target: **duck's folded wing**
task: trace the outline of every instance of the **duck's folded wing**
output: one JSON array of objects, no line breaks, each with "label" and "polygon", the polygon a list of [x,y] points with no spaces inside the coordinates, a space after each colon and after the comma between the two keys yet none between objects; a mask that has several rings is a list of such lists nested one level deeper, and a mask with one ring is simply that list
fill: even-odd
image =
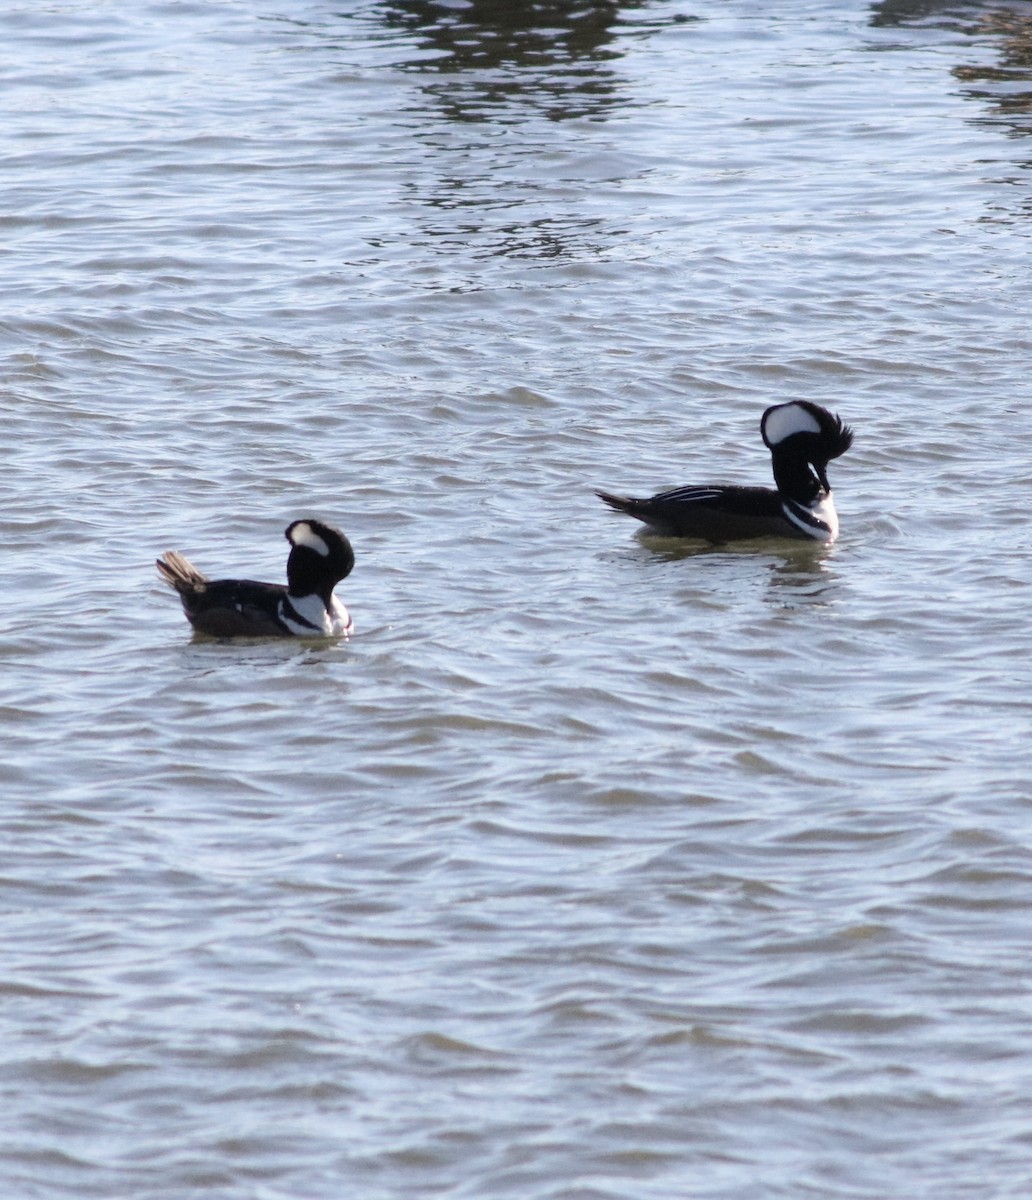
[{"label": "duck's folded wing", "polygon": [[282,585],[245,580],[208,581],[202,590],[183,597],[184,609],[195,630],[213,637],[274,637],[289,636],[291,632],[280,619],[278,609],[286,590]]},{"label": "duck's folded wing", "polygon": [[673,489],[648,498],[631,498],[598,491],[599,497],[612,508],[626,513],[643,522],[658,533],[668,536],[691,537],[717,542],[792,532],[782,513],[781,497],[773,489],[717,485],[693,485]]}]

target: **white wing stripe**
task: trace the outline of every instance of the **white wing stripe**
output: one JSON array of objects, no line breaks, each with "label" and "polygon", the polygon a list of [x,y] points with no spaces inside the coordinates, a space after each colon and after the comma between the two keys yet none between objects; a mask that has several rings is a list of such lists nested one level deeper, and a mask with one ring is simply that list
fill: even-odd
[{"label": "white wing stripe", "polygon": [[655,500],[669,500],[681,502],[698,502],[720,498],[722,493],[719,489],[687,486],[666,492],[654,497]]}]

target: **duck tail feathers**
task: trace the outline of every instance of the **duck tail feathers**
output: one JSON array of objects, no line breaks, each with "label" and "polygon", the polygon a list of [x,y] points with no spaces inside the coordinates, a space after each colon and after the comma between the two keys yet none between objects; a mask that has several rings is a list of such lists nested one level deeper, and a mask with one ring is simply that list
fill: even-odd
[{"label": "duck tail feathers", "polygon": [[647,502],[638,499],[616,495],[596,489],[595,495],[613,510],[626,513],[639,519],[643,519],[643,508]]},{"label": "duck tail feathers", "polygon": [[207,578],[180,552],[169,550],[156,560],[157,569],[162,580],[182,595],[192,593],[207,583]]}]

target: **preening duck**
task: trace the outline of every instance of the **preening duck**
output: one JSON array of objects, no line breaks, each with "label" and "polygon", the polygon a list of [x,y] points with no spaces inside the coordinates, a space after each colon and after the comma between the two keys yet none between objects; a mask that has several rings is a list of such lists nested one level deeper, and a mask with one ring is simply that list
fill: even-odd
[{"label": "preening duck", "polygon": [[180,596],[186,617],[197,632],[214,637],[326,637],[347,636],[354,626],[347,609],[334,594],[334,586],[349,575],[355,562],[351,544],[338,528],[313,519],[294,520],[284,532],[291,547],[286,565],[287,585],[236,579],[210,580],[177,551],[169,551],[156,561],[159,574]]},{"label": "preening duck", "polygon": [[701,539],[715,543],[771,536],[832,542],[837,537],[839,525],[827,473],[828,462],[847,452],[853,441],[853,431],[837,416],[811,401],[794,401],[769,407],[762,415],[759,431],[770,452],[776,488],[718,485],[685,486],[642,499],[621,496],[602,491],[596,493],[608,506],[639,519],[660,535]]}]

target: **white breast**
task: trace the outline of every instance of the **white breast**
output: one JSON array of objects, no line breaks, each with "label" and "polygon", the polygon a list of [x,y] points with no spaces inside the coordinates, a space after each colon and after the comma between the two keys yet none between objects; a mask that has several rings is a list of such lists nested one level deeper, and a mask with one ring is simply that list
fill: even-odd
[{"label": "white breast", "polygon": [[782,510],[787,519],[809,537],[829,543],[836,539],[839,529],[839,523],[832,495],[830,491],[808,506],[797,505],[793,502],[783,502]]},{"label": "white breast", "polygon": [[332,623],[331,636],[341,636],[350,634],[353,629],[353,620],[348,610],[334,594],[332,598]]},{"label": "white breast", "polygon": [[283,604],[280,605],[280,616],[291,632],[299,636],[343,636],[349,634],[353,627],[353,622],[346,608],[334,594],[332,598],[332,611],[328,612],[318,595],[297,598],[291,596],[290,603],[295,612],[311,625],[305,625],[293,620]]}]

